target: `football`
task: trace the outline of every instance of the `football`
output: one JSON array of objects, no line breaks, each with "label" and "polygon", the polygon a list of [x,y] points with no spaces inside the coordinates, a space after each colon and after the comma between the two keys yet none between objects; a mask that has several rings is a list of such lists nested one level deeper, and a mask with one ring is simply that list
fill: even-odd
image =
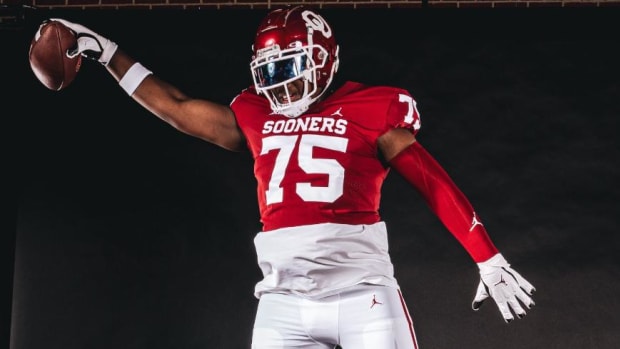
[{"label": "football", "polygon": [[40,26],[31,42],[29,50],[29,60],[32,70],[39,81],[50,90],[59,91],[70,85],[74,80],[81,66],[81,55],[72,58],[68,57],[66,53],[68,49],[73,48],[77,45],[77,39],[75,35],[71,30],[61,23],[56,21],[50,21],[44,23]]}]

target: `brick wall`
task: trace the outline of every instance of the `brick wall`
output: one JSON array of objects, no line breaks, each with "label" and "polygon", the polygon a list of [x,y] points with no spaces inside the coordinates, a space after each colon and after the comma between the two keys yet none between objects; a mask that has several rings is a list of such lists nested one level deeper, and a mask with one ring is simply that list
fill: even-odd
[{"label": "brick wall", "polygon": [[219,9],[230,8],[271,8],[285,3],[292,4],[305,4],[325,8],[412,8],[423,7],[448,8],[465,8],[480,7],[493,8],[516,7],[520,8],[543,7],[620,7],[620,0],[391,0],[334,0],[322,1],[308,0],[296,1],[274,0],[152,0],[35,0],[31,1],[17,0],[0,0],[0,4],[12,6],[17,5],[33,6],[40,8],[109,8],[113,9],[128,8],[145,8],[149,9],[166,7],[186,9],[215,8]]}]

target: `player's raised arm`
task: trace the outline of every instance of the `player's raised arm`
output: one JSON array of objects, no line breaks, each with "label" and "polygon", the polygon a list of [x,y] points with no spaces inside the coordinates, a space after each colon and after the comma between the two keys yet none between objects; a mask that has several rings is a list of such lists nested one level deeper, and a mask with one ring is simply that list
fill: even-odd
[{"label": "player's raised arm", "polygon": [[86,27],[63,19],[51,19],[60,22],[75,32],[77,36],[77,47],[67,52],[69,56],[80,55],[99,62],[105,66],[126,93],[148,110],[180,131],[205,140],[230,150],[241,150],[244,143],[243,136],[237,126],[233,111],[228,106],[201,99],[191,98],[172,85],[159,79],[147,68],[118,48],[117,44]]}]

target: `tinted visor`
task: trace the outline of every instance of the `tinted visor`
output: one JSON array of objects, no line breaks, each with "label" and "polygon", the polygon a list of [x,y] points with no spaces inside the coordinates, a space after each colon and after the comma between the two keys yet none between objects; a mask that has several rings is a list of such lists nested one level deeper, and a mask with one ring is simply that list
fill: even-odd
[{"label": "tinted visor", "polygon": [[262,87],[266,87],[281,83],[292,79],[300,77],[303,71],[306,67],[307,58],[305,54],[295,56],[275,61],[266,62],[255,69],[254,74],[255,72],[258,83]]}]

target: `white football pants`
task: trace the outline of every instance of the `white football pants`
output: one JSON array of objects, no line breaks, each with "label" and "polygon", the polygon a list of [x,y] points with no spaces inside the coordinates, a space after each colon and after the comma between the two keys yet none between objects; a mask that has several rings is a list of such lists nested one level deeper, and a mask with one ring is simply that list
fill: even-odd
[{"label": "white football pants", "polygon": [[344,349],[417,349],[418,347],[411,319],[400,291],[390,287],[367,285],[359,285],[335,295],[315,300],[302,298],[294,295],[274,294],[265,294],[260,298],[253,330],[252,349],[333,349],[337,343]]}]

